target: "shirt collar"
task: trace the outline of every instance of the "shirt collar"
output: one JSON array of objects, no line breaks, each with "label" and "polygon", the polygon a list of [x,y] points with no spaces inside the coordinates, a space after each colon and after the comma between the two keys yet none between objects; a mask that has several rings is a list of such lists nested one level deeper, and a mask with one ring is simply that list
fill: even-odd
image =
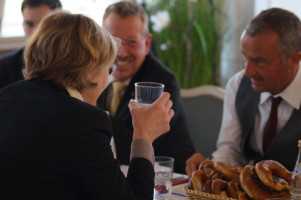
[{"label": "shirt collar", "polygon": [[288,103],[294,107],[294,108],[298,110],[300,109],[301,99],[301,94],[300,90],[301,82],[301,69],[300,65],[299,65],[297,73],[294,79],[287,88],[280,93],[281,97]]},{"label": "shirt collar", "polygon": [[[114,76],[112,74],[110,75],[109,76],[109,81],[108,79],[109,84],[116,80]],[[127,79],[124,81],[122,81],[125,86],[128,86],[132,78],[132,77],[128,79]]]},{"label": "shirt collar", "polygon": [[70,88],[66,88],[70,96],[82,101],[84,101],[82,95],[75,89]]},{"label": "shirt collar", "polygon": [[[299,65],[297,73],[295,77],[291,83],[280,93],[276,95],[272,95],[275,97],[281,96],[285,101],[293,107],[298,110],[300,109],[301,99],[300,84],[301,86],[301,69],[300,65]],[[262,104],[264,103],[272,96],[271,93],[267,92],[262,92],[260,98],[260,104]]]},{"label": "shirt collar", "polygon": [[262,104],[266,102],[270,97],[271,95],[271,93],[267,92],[262,92],[260,95],[260,104]]}]

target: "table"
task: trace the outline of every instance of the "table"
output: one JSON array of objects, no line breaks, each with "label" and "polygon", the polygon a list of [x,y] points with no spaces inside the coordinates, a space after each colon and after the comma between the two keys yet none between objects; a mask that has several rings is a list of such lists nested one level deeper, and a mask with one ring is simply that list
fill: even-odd
[{"label": "table", "polygon": [[[184,186],[187,186],[188,183],[181,183],[183,184],[176,185],[172,187],[172,196],[168,199],[171,200],[184,200],[189,199],[186,196],[184,189]],[[125,176],[127,175],[128,167],[128,165],[121,165],[120,168],[122,172],[123,172]],[[174,173],[173,174],[173,179],[180,177],[183,177],[188,178],[188,176],[184,174]]]},{"label": "table", "polygon": [[184,189],[184,186],[187,186],[187,183],[182,183],[184,184],[177,185],[172,187],[172,196],[168,199],[171,200],[184,200],[189,199],[186,196]]}]

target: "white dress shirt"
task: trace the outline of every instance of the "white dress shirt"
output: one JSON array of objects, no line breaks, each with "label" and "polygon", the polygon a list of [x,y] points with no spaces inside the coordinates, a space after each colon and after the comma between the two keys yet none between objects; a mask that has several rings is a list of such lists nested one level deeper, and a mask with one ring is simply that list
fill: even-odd
[{"label": "white dress shirt", "polygon": [[[213,159],[224,162],[233,167],[240,165],[248,164],[244,156],[241,148],[242,134],[235,108],[235,98],[241,81],[244,75],[244,69],[233,76],[228,82],[226,88],[226,93],[224,103],[222,123],[217,143],[217,150],[213,154]],[[276,97],[281,96],[283,99],[278,107],[278,119],[277,130],[280,130],[286,123],[289,119],[294,109],[300,110],[301,98],[301,69],[300,65],[295,78],[287,88],[280,93],[273,96]],[[255,117],[254,128],[250,138],[250,147],[257,153],[263,154],[263,130],[270,113],[271,105],[271,93],[267,92],[260,93],[260,100],[258,106],[258,110]]]}]

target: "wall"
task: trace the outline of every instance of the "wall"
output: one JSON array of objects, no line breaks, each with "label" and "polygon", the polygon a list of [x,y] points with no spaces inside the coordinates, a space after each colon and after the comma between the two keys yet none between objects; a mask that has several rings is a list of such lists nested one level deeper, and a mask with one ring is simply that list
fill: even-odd
[{"label": "wall", "polygon": [[254,0],[255,4],[255,9],[254,11],[255,15],[259,14],[260,11],[273,7],[277,7],[286,9],[291,11],[296,14],[300,19],[301,17],[301,1],[299,0],[261,0]]},{"label": "wall", "polygon": [[2,38],[0,36],[0,56],[5,54],[6,53],[11,51],[14,50],[18,49],[24,46],[25,44],[25,37],[18,37]]},{"label": "wall", "polygon": [[224,21],[225,31],[223,41],[223,45],[221,63],[221,69],[222,87],[224,87],[231,76],[243,68],[243,58],[240,52],[240,37],[243,30],[246,26],[248,22],[263,10],[273,7],[277,7],[282,8],[289,10],[294,13],[301,19],[301,0],[225,0],[225,12],[227,17]]},{"label": "wall", "polygon": [[254,16],[254,1],[246,0],[225,0],[225,4],[224,9],[225,16],[223,24],[224,24],[223,31],[224,29],[223,38],[222,48],[221,63],[221,71],[222,87],[226,87],[225,86],[229,78],[238,71],[240,71],[243,67],[243,58],[240,51],[240,37],[243,31],[247,24]]},{"label": "wall", "polygon": [[0,32],[1,34],[1,29],[2,25],[1,27],[4,12],[4,8],[5,0],[0,0]]},{"label": "wall", "polygon": [[291,11],[301,18],[301,0],[225,0],[225,10],[224,29],[225,29],[222,48],[221,67],[222,87],[226,87],[225,86],[229,78],[239,70],[243,69],[243,58],[240,51],[240,37],[243,30],[246,26],[248,22],[263,10],[273,7],[278,7],[286,9]]},{"label": "wall", "polygon": [[[229,78],[239,70],[243,69],[243,59],[240,50],[240,37],[243,30],[249,21],[256,15],[263,10],[272,7],[281,7],[292,11],[301,18],[301,0],[224,0],[225,2],[224,10],[225,16],[224,20],[222,52],[221,59],[221,71],[222,87],[226,87],[225,86]],[[4,39],[0,37],[0,55],[10,50],[18,48],[24,46],[24,38],[18,38]],[[0,19],[2,15],[1,5],[3,5],[4,0],[0,0]],[[109,0],[106,1],[101,0],[103,5],[105,1],[107,5]],[[66,9],[69,5],[67,3],[63,5]],[[69,2],[66,0],[62,0],[62,2]],[[110,0],[113,2],[118,0]]]}]

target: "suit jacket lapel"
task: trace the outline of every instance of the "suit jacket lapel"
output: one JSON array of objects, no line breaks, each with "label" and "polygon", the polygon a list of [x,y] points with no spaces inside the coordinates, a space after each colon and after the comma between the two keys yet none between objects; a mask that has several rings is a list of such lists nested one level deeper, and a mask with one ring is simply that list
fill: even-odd
[{"label": "suit jacket lapel", "polygon": [[145,80],[143,78],[145,74],[144,73],[146,66],[146,61],[148,58],[148,56],[147,55],[143,64],[138,71],[132,78],[123,95],[120,101],[119,105],[115,114],[115,118],[118,119],[122,116],[125,116],[128,112],[129,114],[128,104],[130,99],[134,99],[135,97],[135,88],[134,83],[140,81],[140,82]]},{"label": "suit jacket lapel", "polygon": [[255,153],[248,149],[248,142],[254,126],[255,115],[256,115],[258,103],[260,98],[260,94],[256,92],[251,88],[251,84],[250,79],[245,76],[244,76],[239,87],[236,98],[235,103],[236,110],[240,123],[243,136],[242,148],[247,154],[252,153],[248,156],[250,156]]}]

